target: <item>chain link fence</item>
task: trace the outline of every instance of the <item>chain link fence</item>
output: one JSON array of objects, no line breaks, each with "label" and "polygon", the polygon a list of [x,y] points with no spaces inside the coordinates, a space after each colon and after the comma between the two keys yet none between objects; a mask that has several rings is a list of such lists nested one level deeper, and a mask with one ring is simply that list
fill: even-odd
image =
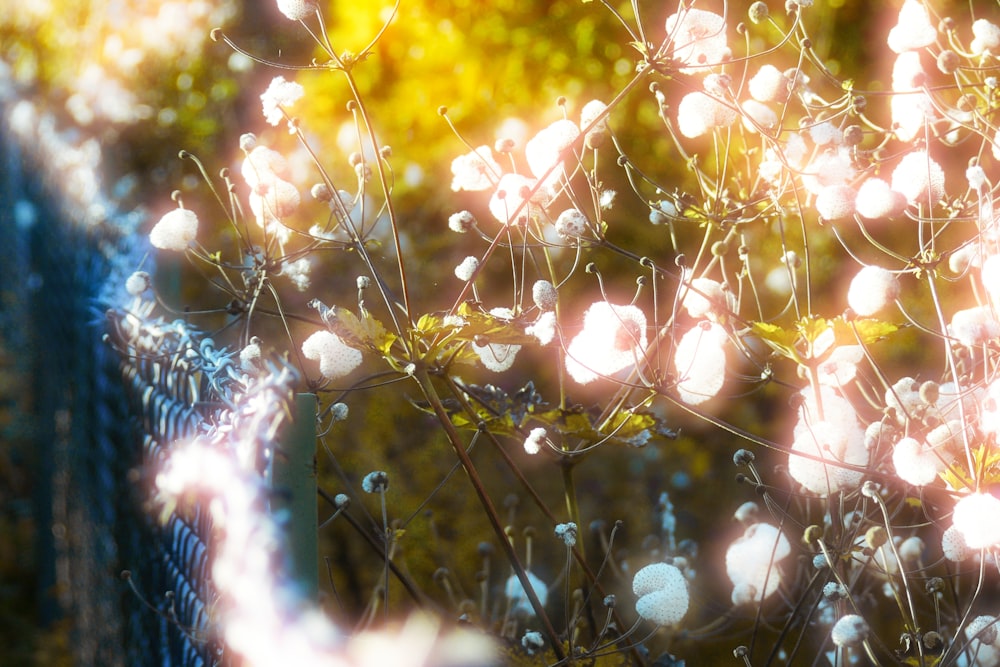
[{"label": "chain link fence", "polygon": [[[36,531],[34,575],[38,618],[43,626],[68,625],[71,657],[76,665],[107,667],[149,665],[196,667],[227,663],[212,617],[217,595],[212,583],[213,526],[207,509],[197,504],[164,516],[152,497],[154,474],[176,440],[209,433],[241,387],[232,354],[181,321],[167,322],[152,315],[148,304],[125,293],[125,279],[142,263],[148,249],[138,228],[143,216],[118,212],[98,181],[100,149],[95,143],[77,142],[56,130],[52,120],[27,103],[9,99],[0,103],[4,121],[0,136],[0,276],[3,286],[0,320],[0,371],[5,371],[0,404],[13,417],[0,434],[0,454],[6,460],[27,457],[33,486],[28,513]],[[296,374],[281,373],[290,401]],[[275,442],[260,442],[258,451],[273,451]]]}]

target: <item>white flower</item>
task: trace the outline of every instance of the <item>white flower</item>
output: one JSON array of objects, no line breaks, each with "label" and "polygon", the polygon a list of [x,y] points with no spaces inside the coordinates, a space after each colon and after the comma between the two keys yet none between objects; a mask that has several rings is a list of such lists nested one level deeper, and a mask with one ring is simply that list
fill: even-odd
[{"label": "white flower", "polygon": [[295,286],[297,290],[301,292],[307,290],[311,283],[310,275],[312,267],[312,263],[309,257],[303,257],[293,261],[283,263],[280,270],[279,275],[283,275],[289,278]]},{"label": "white flower", "polygon": [[677,108],[677,119],[678,129],[682,135],[688,138],[695,138],[707,133],[715,128],[730,126],[738,116],[737,111],[731,104],[727,104],[701,91],[696,91],[687,94],[682,99]]},{"label": "white flower", "polygon": [[759,102],[783,102],[788,96],[788,86],[789,80],[784,76],[783,72],[772,65],[764,64],[748,82],[748,89],[751,97]]},{"label": "white flower", "polygon": [[239,355],[241,370],[244,372],[255,376],[259,371],[262,353],[260,344],[261,342],[259,338],[254,336],[246,346],[240,351]]},{"label": "white flower", "polygon": [[817,146],[836,145],[843,143],[843,133],[840,128],[835,125],[830,121],[824,121],[810,125],[808,130],[810,137]]},{"label": "white flower", "polygon": [[852,157],[846,148],[842,147],[838,149],[825,151],[817,155],[804,169],[802,175],[802,182],[805,188],[815,195],[819,195],[826,187],[844,185],[856,175]]},{"label": "white flower", "polygon": [[168,212],[156,223],[150,233],[149,238],[150,242],[154,247],[165,250],[182,251],[186,249],[189,243],[195,239],[197,234],[199,221],[195,213],[191,210],[178,208]]},{"label": "white flower", "polygon": [[[525,589],[516,575],[511,575],[505,585],[505,595],[512,604],[512,611],[534,615],[534,610],[529,600]],[[548,592],[547,585],[538,577],[529,571],[526,575],[532,590],[535,594],[541,606],[544,607],[547,601]]]},{"label": "white flower", "polygon": [[900,10],[897,24],[890,29],[887,39],[887,43],[891,50],[897,53],[920,49],[934,43],[936,39],[936,30],[932,24],[927,10],[923,3],[918,0],[906,0]]},{"label": "white flower", "polygon": [[953,513],[953,526],[962,536],[966,545],[971,549],[976,550],[991,547],[1000,543],[1000,499],[988,493],[976,492],[962,498],[956,503]]},{"label": "white flower", "polygon": [[330,331],[322,330],[313,334],[302,343],[302,354],[308,359],[319,362],[321,374],[328,379],[336,379],[347,375],[360,365],[362,361],[362,352],[345,344],[340,337]]},{"label": "white flower", "polygon": [[930,158],[926,150],[920,149],[905,155],[892,173],[891,182],[892,190],[901,193],[911,205],[920,202],[925,204],[937,202],[944,194],[944,185],[945,177],[944,172],[937,162]]},{"label": "white flower", "polygon": [[470,191],[482,191],[492,188],[500,179],[502,175],[502,169],[493,157],[490,147],[483,145],[476,148],[471,152],[457,157],[452,161],[451,168],[453,176],[451,187],[453,191],[465,190]]},{"label": "white flower", "polygon": [[[484,366],[493,372],[503,372],[509,369],[513,364],[521,345],[505,343],[489,343],[482,345],[472,342],[472,349],[476,352]],[[490,314],[500,319],[509,320],[514,319],[514,313],[510,308],[499,307],[489,310]]]},{"label": "white flower", "polygon": [[590,306],[584,316],[583,330],[570,342],[567,350],[566,369],[573,379],[582,384],[588,383],[603,375],[611,375],[635,364],[636,358],[641,356],[647,344],[645,316],[639,308],[631,305],[613,305],[605,301],[599,301]]},{"label": "white flower", "polygon": [[970,45],[972,52],[977,55],[980,55],[987,51],[997,55],[1000,44],[1000,27],[984,19],[978,19],[973,23],[972,28],[974,37]]},{"label": "white flower", "polygon": [[532,174],[538,179],[544,179],[543,187],[552,187],[563,176],[564,170],[563,163],[571,154],[567,155],[568,150],[580,135],[580,130],[571,120],[561,119],[545,128],[528,141],[525,147],[525,156]]},{"label": "white flower", "polygon": [[264,146],[255,146],[244,159],[241,168],[241,175],[253,191],[262,186],[267,187],[278,178],[287,178],[289,174],[288,162],[280,153]]},{"label": "white flower", "polygon": [[489,210],[500,223],[508,226],[525,225],[533,213],[533,204],[546,205],[545,196],[540,194],[533,197],[529,195],[536,185],[537,181],[518,174],[508,173],[501,178],[489,202]]},{"label": "white flower", "polygon": [[998,617],[986,615],[981,615],[971,620],[965,628],[965,634],[968,639],[978,639],[982,644],[989,645],[994,644],[997,638],[997,627]]},{"label": "white flower", "polygon": [[969,347],[978,346],[1000,336],[1000,322],[997,321],[991,308],[984,305],[958,311],[953,315],[951,323],[947,326],[947,334],[956,339],[959,344]]},{"label": "white flower", "polygon": [[712,12],[693,8],[685,8],[680,13],[676,13],[667,18],[665,28],[672,47],[670,56],[676,61],[687,66],[680,69],[682,73],[689,74],[697,72],[702,68],[723,63],[730,59],[731,53],[727,43],[725,18]]},{"label": "white flower", "polygon": [[547,432],[545,428],[537,427],[531,430],[524,442],[523,446],[526,453],[530,455],[534,455],[540,452],[545,443],[547,436]]},{"label": "white flower", "polygon": [[479,259],[474,256],[468,256],[455,268],[454,273],[459,280],[466,281],[470,281],[480,265]]},{"label": "white flower", "polygon": [[975,165],[969,167],[966,171],[966,178],[969,184],[969,187],[974,190],[979,190],[989,184],[985,170],[980,165]]},{"label": "white flower", "polygon": [[296,213],[301,201],[300,194],[294,185],[282,179],[276,177],[267,185],[262,184],[252,190],[248,197],[250,208],[260,226],[264,227],[273,221],[286,219]]},{"label": "white flower", "polygon": [[448,228],[457,233],[466,233],[475,226],[476,220],[472,213],[466,210],[454,213],[448,217]]},{"label": "white flower", "polygon": [[817,379],[821,384],[832,387],[842,387],[850,382],[856,377],[857,365],[864,357],[864,349],[859,345],[841,345],[834,348],[830,353],[817,367]]},{"label": "white flower", "polygon": [[895,446],[893,450],[893,464],[898,476],[906,482],[915,486],[924,486],[933,482],[944,468],[946,464],[935,451],[912,437],[904,437]]},{"label": "white flower", "polygon": [[637,596],[636,611],[643,618],[659,625],[676,625],[682,620],[689,606],[689,594],[686,580],[683,574],[676,566],[663,563],[654,563],[641,568],[633,577],[633,592]]},{"label": "white flower", "polygon": [[680,290],[680,297],[681,307],[686,310],[692,318],[699,319],[717,316],[727,311],[727,298],[722,286],[719,282],[708,278],[695,278],[684,283]]},{"label": "white flower", "polygon": [[554,339],[556,331],[556,317],[554,311],[546,311],[539,316],[535,323],[526,327],[525,333],[538,339],[540,345],[547,345]]},{"label": "white flower", "polygon": [[151,279],[150,274],[144,271],[136,271],[130,275],[125,284],[125,288],[128,294],[132,296],[139,296],[144,292],[151,287]]},{"label": "white flower", "polygon": [[743,535],[730,545],[726,553],[726,571],[733,585],[732,600],[735,605],[745,604],[753,602],[759,603],[776,591],[781,579],[776,564],[792,553],[789,541],[775,526],[765,523],[755,523],[747,528]]},{"label": "white flower", "polygon": [[557,524],[554,530],[554,534],[563,540],[567,547],[572,547],[576,545],[578,534],[578,529],[576,524],[572,522],[563,523]]},{"label": "white flower", "polygon": [[553,311],[557,304],[558,296],[557,291],[550,281],[544,280],[537,280],[532,287],[532,295],[534,304],[539,310],[544,312]]},{"label": "white flower", "polygon": [[871,316],[877,313],[893,302],[899,296],[900,286],[895,274],[883,268],[873,265],[862,268],[851,281],[847,296],[848,304],[854,312],[863,317]]},{"label": "white flower", "polygon": [[869,627],[865,620],[859,615],[852,614],[846,615],[839,619],[831,631],[831,639],[836,646],[841,647],[852,647],[861,645],[867,638],[869,633]]},{"label": "white flower", "polygon": [[834,221],[849,217],[855,212],[856,191],[847,184],[833,185],[822,188],[816,196],[815,205],[817,211],[824,220]]},{"label": "white flower", "polygon": [[726,365],[726,355],[725,348],[728,342],[728,335],[724,327],[717,323],[705,320],[696,324],[682,336],[675,350],[673,362],[678,379],[676,387],[680,399],[690,405],[697,405],[716,396],[724,384]]},{"label": "white flower", "polygon": [[317,6],[313,0],[277,0],[277,6],[280,12],[290,20],[297,21],[303,20],[314,14],[317,10]]},{"label": "white flower", "polygon": [[362,481],[362,490],[367,493],[380,493],[385,492],[388,488],[389,482],[387,473],[383,471],[374,471],[366,474]]},{"label": "white flower", "polygon": [[273,126],[277,126],[285,117],[282,109],[286,110],[305,94],[303,87],[298,83],[286,81],[282,75],[274,78],[268,88],[260,97],[264,116],[266,121]]},{"label": "white flower", "polygon": [[757,132],[758,128],[768,131],[773,130],[778,124],[779,119],[777,113],[764,103],[752,99],[742,102],[740,106],[743,112],[743,124],[750,132]]},{"label": "white flower", "polygon": [[902,194],[891,189],[888,183],[880,178],[872,177],[864,181],[859,188],[855,200],[855,211],[864,218],[869,219],[889,218],[897,215],[905,209],[907,203],[905,198]]},{"label": "white flower", "polygon": [[868,464],[869,452],[865,444],[865,432],[858,421],[856,412],[852,405],[833,388],[821,384],[820,393],[823,410],[821,419],[814,391],[809,387],[801,392],[803,400],[799,410],[799,420],[794,429],[788,465],[789,474],[805,488],[815,494],[825,496],[838,490],[856,488],[863,478],[863,472],[845,467],[843,463],[855,467],[863,467]]},{"label": "white flower", "polygon": [[971,556],[974,551],[968,547],[965,541],[964,534],[954,526],[951,526],[942,533],[942,552],[945,558],[953,562],[960,562],[965,560]]}]

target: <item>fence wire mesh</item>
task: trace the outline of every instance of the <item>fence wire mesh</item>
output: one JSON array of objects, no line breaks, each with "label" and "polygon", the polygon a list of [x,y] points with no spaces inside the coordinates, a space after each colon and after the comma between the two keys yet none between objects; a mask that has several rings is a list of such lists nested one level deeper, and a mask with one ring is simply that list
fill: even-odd
[{"label": "fence wire mesh", "polygon": [[[0,453],[7,459],[17,452],[30,454],[33,481],[31,518],[38,536],[34,572],[39,620],[46,626],[70,621],[74,664],[105,667],[144,665],[199,667],[227,662],[212,617],[218,596],[212,584],[213,525],[206,508],[196,504],[165,516],[152,500],[152,480],[176,440],[209,434],[246,386],[233,354],[181,321],[168,322],[151,315],[150,303],[126,295],[125,278],[141,264],[148,250],[137,231],[142,216],[117,212],[95,176],[99,169],[96,145],[75,143],[56,131],[50,119],[26,103],[8,101],[0,106],[5,121],[0,132],[0,204],[0,277],[4,286],[0,333],[4,361],[26,385],[13,389],[5,383],[0,399],[19,402],[9,411],[31,425],[30,432],[0,434]],[[279,393],[290,400],[297,375],[282,362],[272,361]],[[261,431],[258,452],[274,451],[275,429]]]}]

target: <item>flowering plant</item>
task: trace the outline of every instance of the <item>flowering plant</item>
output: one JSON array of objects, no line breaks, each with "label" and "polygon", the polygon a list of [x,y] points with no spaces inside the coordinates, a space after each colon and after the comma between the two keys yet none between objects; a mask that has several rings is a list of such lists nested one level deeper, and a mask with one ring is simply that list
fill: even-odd
[{"label": "flowering plant", "polygon": [[[493,146],[460,133],[445,107],[438,112],[457,134],[449,188],[463,201],[434,234],[450,233],[462,259],[438,274],[411,256],[405,214],[396,206],[394,151],[380,141],[377,116],[356,79],[380,37],[356,54],[338,52],[314,3],[277,3],[315,41],[321,56],[308,68],[344,78],[356,145],[339,167],[328,165],[295,110],[310,94],[306,87],[277,76],[261,97],[266,123],[288,129],[315,182],[305,202],[289,158],[249,133],[242,138],[242,179],[227,180],[220,200],[236,253],[208,249],[196,240],[206,218],[183,207],[166,212],[149,237],[163,251],[185,252],[228,295],[243,349],[263,344],[296,357],[322,403],[323,444],[337,475],[330,483],[350,490],[365,471],[345,467],[336,436],[358,416],[344,412],[367,389],[406,386],[406,403],[431,416],[451,470],[462,469],[476,503],[448,519],[488,529],[475,550],[479,573],[436,567],[431,578],[454,606],[450,613],[499,637],[518,639],[511,660],[541,653],[548,664],[621,655],[642,664],[652,655],[716,656],[701,640],[721,635],[744,664],[811,663],[997,664],[994,603],[984,592],[998,580],[997,421],[1000,241],[992,194],[1000,148],[995,119],[1000,17],[940,17],[930,2],[904,0],[884,38],[893,67],[842,79],[817,49],[811,2],[788,2],[782,11],[757,1],[738,17],[735,5],[685,4],[655,22],[633,2],[625,14],[604,3],[636,52],[630,79],[608,100],[560,99],[559,116],[522,140],[502,134]],[[694,445],[708,450],[715,469],[731,457],[756,501],[738,504],[728,545],[698,543],[680,526],[661,473],[657,489],[645,489],[651,538],[641,545],[600,523],[635,517],[606,517],[581,495],[580,477],[592,488],[609,471],[588,469],[591,459],[662,465],[665,454],[643,459],[638,452]],[[396,526],[388,518],[392,491],[382,483],[378,538],[384,576],[368,598],[362,619],[394,606],[393,583],[423,602],[398,564],[417,516],[451,478],[450,473]],[[665,145],[687,169],[675,186],[637,146],[622,111],[635,97],[660,120],[646,142]],[[518,489],[503,511],[483,470],[493,467]],[[557,510],[540,486],[556,470],[565,509]],[[520,546],[514,529],[525,516],[555,532],[542,539],[530,525]],[[691,474],[674,478],[670,492],[683,497]],[[577,539],[578,526],[592,526],[595,547]],[[731,582],[723,593],[708,581],[724,571]],[[503,575],[494,578],[495,548],[500,547]],[[296,290],[313,297],[301,309]],[[459,593],[475,579],[478,593]]]}]

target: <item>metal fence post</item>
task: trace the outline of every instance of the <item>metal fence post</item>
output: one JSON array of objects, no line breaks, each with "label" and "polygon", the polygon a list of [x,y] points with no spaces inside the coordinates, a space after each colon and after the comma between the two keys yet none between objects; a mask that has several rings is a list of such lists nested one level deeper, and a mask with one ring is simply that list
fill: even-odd
[{"label": "metal fence post", "polygon": [[316,426],[317,398],[315,394],[304,393],[296,395],[293,405],[293,419],[278,437],[278,449],[274,458],[272,482],[275,496],[272,502],[272,511],[286,510],[290,515],[286,528],[291,578],[299,584],[306,595],[314,599],[318,597],[318,578],[319,574],[317,529],[318,523],[316,459]]}]

